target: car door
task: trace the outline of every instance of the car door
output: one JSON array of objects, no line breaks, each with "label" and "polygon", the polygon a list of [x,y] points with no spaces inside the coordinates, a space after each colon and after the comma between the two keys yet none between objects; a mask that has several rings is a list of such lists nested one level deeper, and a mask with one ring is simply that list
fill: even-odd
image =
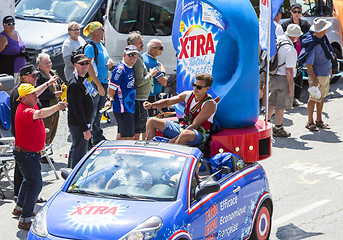
[{"label": "car door", "polygon": [[[212,176],[199,179],[196,172],[191,175],[192,182],[188,192],[189,202],[188,213],[191,227],[190,227],[189,231],[193,239],[207,239],[236,238],[241,235],[236,231],[244,221],[244,207],[238,199],[239,199],[240,190],[236,190],[243,187],[243,180],[235,178],[236,174],[232,173],[224,178],[219,180]],[[203,181],[210,181],[212,180],[218,181],[221,187],[220,191],[206,195],[198,201],[194,199],[195,187]]]},{"label": "car door", "polygon": [[259,165],[254,164],[243,168],[229,174],[219,179],[215,179],[220,185],[220,191],[206,195],[198,201],[194,199],[194,190],[196,186],[195,182],[209,181],[209,179],[199,179],[196,173],[191,175],[192,183],[189,189],[189,206],[188,211],[191,227],[189,232],[194,239],[242,239],[248,236],[250,233],[254,211],[259,198],[264,190],[260,188],[262,184],[258,181],[262,178],[257,176]]}]

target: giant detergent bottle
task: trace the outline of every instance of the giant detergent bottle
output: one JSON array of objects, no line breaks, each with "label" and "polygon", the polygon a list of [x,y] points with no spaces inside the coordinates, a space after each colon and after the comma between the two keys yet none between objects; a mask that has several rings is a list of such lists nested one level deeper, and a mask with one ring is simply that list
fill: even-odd
[{"label": "giant detergent bottle", "polygon": [[218,104],[215,117],[222,128],[237,128],[255,125],[259,115],[258,106],[259,102],[258,95],[259,82],[258,65],[258,22],[257,17],[249,0],[178,0],[175,13],[173,29],[173,44],[178,53],[177,74],[177,88],[178,92],[192,89],[192,84],[195,74],[204,72],[212,74],[214,81],[210,93],[213,97],[219,96],[221,100]]}]

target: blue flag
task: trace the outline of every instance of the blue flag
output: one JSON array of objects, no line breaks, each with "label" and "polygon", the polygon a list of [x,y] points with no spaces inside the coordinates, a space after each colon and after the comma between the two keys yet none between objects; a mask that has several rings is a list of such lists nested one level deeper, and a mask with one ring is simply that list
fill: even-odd
[{"label": "blue flag", "polygon": [[[260,0],[260,19],[259,26],[260,42],[260,46],[262,50],[267,50],[268,48],[268,26],[270,26],[270,57],[271,57],[275,54],[276,50],[276,43],[275,41],[276,37],[275,33],[276,27],[274,23],[273,24],[273,20],[277,14],[283,2],[283,0]],[[269,9],[271,6],[271,17],[269,20]]]}]

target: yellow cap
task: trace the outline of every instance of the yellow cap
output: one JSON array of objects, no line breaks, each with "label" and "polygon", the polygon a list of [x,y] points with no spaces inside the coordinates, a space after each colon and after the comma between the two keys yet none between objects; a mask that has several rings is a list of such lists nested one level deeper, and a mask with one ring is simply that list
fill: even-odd
[{"label": "yellow cap", "polygon": [[95,30],[103,26],[102,25],[100,22],[96,21],[93,22],[89,23],[83,30],[83,32],[84,36],[88,36],[90,34]]},{"label": "yellow cap", "polygon": [[21,98],[29,94],[31,94],[37,91],[37,89],[33,86],[30,84],[26,83],[22,83],[22,85],[21,83],[18,89],[19,96],[16,101],[20,101]]}]

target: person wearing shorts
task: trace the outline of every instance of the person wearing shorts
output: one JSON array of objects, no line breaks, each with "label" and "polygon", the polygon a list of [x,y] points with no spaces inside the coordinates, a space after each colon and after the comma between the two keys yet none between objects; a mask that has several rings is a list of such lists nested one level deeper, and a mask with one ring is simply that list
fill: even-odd
[{"label": "person wearing shorts", "polygon": [[293,77],[295,76],[296,72],[297,53],[294,47],[293,43],[297,41],[302,34],[300,26],[295,24],[289,24],[284,35],[278,36],[277,41],[282,44],[278,51],[278,62],[279,66],[275,75],[271,75],[270,86],[268,114],[268,121],[270,121],[272,115],[275,108],[275,126],[273,126],[273,137],[290,137],[292,134],[284,130],[283,123],[284,110],[292,107],[292,99],[294,91],[293,82]]},{"label": "person wearing shorts", "polygon": [[118,129],[117,140],[134,140],[134,121],[135,103],[136,93],[134,85],[134,74],[132,68],[136,61],[139,53],[137,49],[134,45],[128,45],[125,49],[123,55],[123,59],[117,66],[113,71],[111,79],[108,88],[107,93],[109,98],[112,103],[113,111],[118,125]]},{"label": "person wearing shorts", "polygon": [[186,102],[185,113],[181,126],[178,124],[167,120],[154,117],[148,119],[146,128],[148,133],[147,140],[153,139],[157,134],[157,129],[165,135],[171,138],[170,143],[173,143],[185,145],[195,146],[200,144],[206,140],[206,132],[208,132],[213,121],[214,115],[216,111],[216,103],[207,92],[211,87],[213,80],[211,74],[205,73],[195,75],[195,80],[192,84],[193,86],[193,91],[185,91],[176,96],[166,99],[162,99],[152,103],[146,101],[143,105],[145,109],[152,109],[168,107],[168,106],[179,103]]},{"label": "person wearing shorts", "polygon": [[[332,53],[332,49],[327,37],[326,38],[327,29],[333,24],[324,18],[315,18],[309,32],[304,35],[302,42],[303,47],[298,59],[301,58],[305,59],[308,75],[309,87],[314,86],[318,86],[321,96],[318,100],[312,96],[309,96],[307,108],[308,120],[305,127],[311,131],[319,131],[318,127],[324,129],[330,129],[329,125],[323,122],[322,117],[322,113],[324,104],[324,100],[329,91],[330,85],[330,78],[332,66],[331,61],[333,57]],[[316,106],[316,121],[314,122],[313,114]]]},{"label": "person wearing shorts", "polygon": [[[168,137],[173,139],[179,136],[180,135],[182,130],[180,124],[170,121],[166,121],[166,125],[164,130],[163,133],[162,131],[163,135],[168,136]],[[204,139],[204,137],[202,133],[194,129],[191,129],[191,131],[193,131],[195,135],[195,137],[193,141],[189,142],[187,142],[187,145],[192,146],[196,146],[202,143]]]},{"label": "person wearing shorts", "polygon": [[[151,86],[151,82],[155,76],[159,73],[159,70],[155,68],[151,68],[148,72],[141,55],[139,55],[136,62],[132,67],[135,79],[134,84],[136,92],[135,107],[134,118],[134,122],[135,130],[134,128],[135,136],[134,140],[139,140],[141,134],[143,141],[146,137],[146,124],[148,116],[147,112],[143,106],[144,101],[148,100],[150,92]],[[133,31],[128,34],[127,39],[127,44],[130,45],[130,44],[135,45],[138,51],[142,51],[144,46],[143,39],[139,31]]]}]

